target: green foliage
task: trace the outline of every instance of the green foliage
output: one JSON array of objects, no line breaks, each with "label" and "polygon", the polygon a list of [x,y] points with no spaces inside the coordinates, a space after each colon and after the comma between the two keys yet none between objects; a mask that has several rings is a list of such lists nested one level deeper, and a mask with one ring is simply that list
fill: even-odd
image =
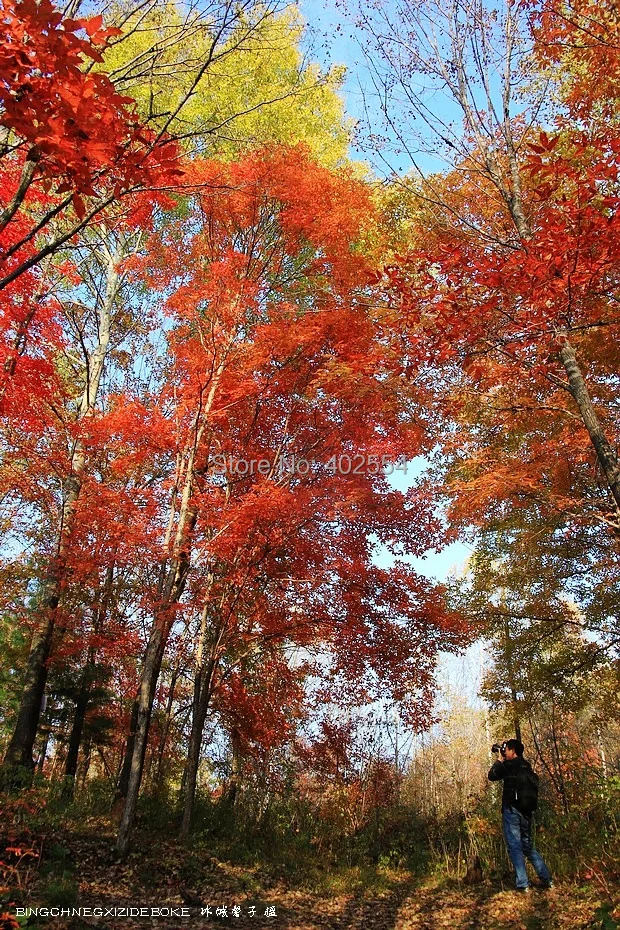
[{"label": "green foliage", "polygon": [[291,797],[276,799],[258,816],[246,806],[232,807],[226,797],[215,801],[201,793],[196,800],[196,839],[207,844],[217,856],[231,859],[247,865],[260,865],[279,874],[284,874],[298,877],[313,867],[315,855],[313,823],[308,804]]},{"label": "green foliage", "polygon": [[47,906],[54,907],[66,907],[75,905],[79,889],[78,882],[73,878],[71,874],[67,873],[60,876],[52,878],[42,889],[42,894]]},{"label": "green foliage", "polygon": [[[16,669],[21,668],[23,664],[25,650],[27,645],[25,636],[20,627],[15,612],[8,610],[0,614],[0,738],[8,736],[18,707],[22,684],[21,677],[16,673]],[[4,577],[0,577],[0,583],[9,591],[15,593],[16,584],[20,583],[20,579],[15,577],[16,572],[3,572]]]},{"label": "green foliage", "polygon": [[108,814],[113,804],[116,789],[114,784],[109,778],[97,777],[88,780],[83,789],[76,793],[76,799],[73,807],[77,815],[82,819],[89,817]]},{"label": "green foliage", "polygon": [[79,885],[75,875],[75,865],[72,861],[70,850],[58,842],[53,842],[45,852],[45,858],[40,871],[41,885],[40,898],[47,906],[64,907],[74,905],[77,900]]},{"label": "green foliage", "polygon": [[542,852],[554,875],[569,879],[577,877],[595,882],[602,875],[611,880],[618,877],[618,863],[620,859],[620,792],[617,784],[619,780],[615,779],[616,785],[604,793],[594,792],[584,798],[583,803],[567,813],[549,805],[544,805],[538,818],[538,841]]},{"label": "green foliage", "polygon": [[430,851],[423,818],[413,809],[400,803],[384,808],[377,808],[362,829],[351,840],[351,862],[356,863],[371,862],[387,868],[405,868],[417,872],[422,872],[428,863]]},{"label": "green foliage", "polygon": [[156,792],[146,792],[140,796],[138,803],[137,821],[141,828],[150,833],[161,833],[168,834],[175,831],[178,827],[178,819],[181,811],[179,795],[167,789],[163,789]]},{"label": "green foliage", "polygon": [[474,804],[471,810],[466,813],[460,810],[453,810],[436,817],[426,817],[423,823],[423,829],[427,837],[429,852],[428,866],[430,871],[437,871],[451,878],[463,878],[469,861],[477,856],[480,858],[483,874],[496,880],[506,873],[508,865],[504,847],[501,826],[501,811],[491,797],[487,795]]},{"label": "green foliage", "polygon": [[46,856],[50,863],[56,864],[62,868],[63,870],[70,867],[70,851],[59,843],[54,841],[47,849]]},{"label": "green foliage", "polygon": [[600,926],[601,930],[618,930],[620,924],[612,917],[613,904],[607,904],[607,903],[598,908],[595,915],[597,920],[600,921]]}]

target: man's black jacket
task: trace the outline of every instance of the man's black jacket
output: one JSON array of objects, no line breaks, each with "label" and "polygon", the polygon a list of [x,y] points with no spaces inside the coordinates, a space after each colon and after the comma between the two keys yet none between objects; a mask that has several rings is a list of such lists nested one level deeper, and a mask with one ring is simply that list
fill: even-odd
[{"label": "man's black jacket", "polygon": [[502,807],[514,806],[518,806],[517,801],[520,786],[526,773],[532,771],[531,764],[521,756],[514,759],[506,760],[501,761],[497,760],[490,769],[488,775],[488,780],[495,781],[503,780]]}]

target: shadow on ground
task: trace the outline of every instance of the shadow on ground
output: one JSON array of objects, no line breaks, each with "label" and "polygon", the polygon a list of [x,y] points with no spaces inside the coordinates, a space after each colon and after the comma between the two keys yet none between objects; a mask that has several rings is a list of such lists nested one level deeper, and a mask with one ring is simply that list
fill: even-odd
[{"label": "shadow on ground", "polygon": [[[620,915],[611,899],[616,890],[560,884],[550,891],[534,889],[527,896],[486,881],[472,887],[444,879],[420,879],[406,872],[386,873],[373,891],[361,888],[353,893],[325,893],[273,879],[267,873],[214,859],[196,847],[184,847],[175,841],[143,842],[127,860],[119,863],[113,852],[113,832],[103,831],[99,835],[64,832],[47,840],[61,846],[73,864],[76,899],[64,904],[91,911],[76,917],[32,921],[29,926],[51,927],[55,930],[142,930],[147,927],[159,930],[201,929],[217,925],[244,930],[272,927],[281,930],[504,930],[613,930]],[[46,905],[47,889],[42,878],[19,898],[21,905]],[[162,914],[145,916],[129,913],[129,907],[161,908]]]}]

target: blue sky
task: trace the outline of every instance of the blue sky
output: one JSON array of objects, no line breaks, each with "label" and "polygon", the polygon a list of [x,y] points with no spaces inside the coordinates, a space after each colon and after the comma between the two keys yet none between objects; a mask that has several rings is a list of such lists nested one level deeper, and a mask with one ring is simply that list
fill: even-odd
[{"label": "blue sky", "polygon": [[[460,160],[470,147],[463,129],[463,112],[444,76],[433,65],[436,53],[435,43],[450,72],[453,51],[449,25],[451,13],[444,20],[439,12],[420,10],[418,14],[402,13],[408,7],[393,0],[380,0],[380,6],[364,0],[297,0],[306,25],[305,49],[310,60],[318,61],[323,67],[340,64],[346,66],[347,74],[342,91],[348,113],[360,126],[359,138],[361,145],[353,148],[351,155],[369,162],[379,176],[418,170],[426,175],[444,170]],[[470,105],[481,117],[484,131],[494,131],[502,120],[506,41],[506,4],[497,0],[483,0],[485,15],[481,28],[485,37],[485,54],[481,61],[479,44],[465,39],[462,54],[468,72],[467,95]],[[526,12],[517,13],[517,35],[512,47],[511,100],[510,106],[513,116],[533,108],[538,120],[545,118],[534,99],[521,93],[528,88],[528,71],[520,67],[528,50]],[[356,19],[363,15],[380,33],[382,46],[390,56],[401,63],[384,68],[384,58],[373,46],[373,36],[356,25]],[[381,101],[386,102],[393,129],[388,127],[382,113]],[[462,12],[456,16],[462,26],[467,15]],[[366,144],[370,133],[374,135],[373,146]],[[421,56],[414,67],[416,53]],[[367,59],[363,46],[370,50]]]},{"label": "blue sky", "polygon": [[[299,0],[299,6],[307,25],[305,44],[309,57],[326,68],[333,65],[345,65],[347,72],[342,91],[348,115],[358,122],[361,145],[352,147],[351,157],[369,162],[380,176],[391,173],[385,161],[369,146],[362,141],[367,137],[369,119],[373,131],[384,133],[385,129],[375,92],[361,43],[361,36],[355,28],[352,15],[345,15],[345,4],[329,0]],[[389,146],[391,152],[384,152],[389,166],[398,171],[406,172],[411,166],[407,155],[394,153],[398,145],[394,139]]]}]

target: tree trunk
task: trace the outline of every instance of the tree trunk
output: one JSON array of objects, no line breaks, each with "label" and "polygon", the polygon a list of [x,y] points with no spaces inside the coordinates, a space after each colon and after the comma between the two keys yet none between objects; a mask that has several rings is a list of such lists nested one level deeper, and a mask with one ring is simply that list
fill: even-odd
[{"label": "tree trunk", "polygon": [[[202,390],[187,447],[189,451],[184,477],[184,484],[173,548],[174,555],[168,567],[163,561],[159,587],[159,608],[153,623],[145,656],[137,702],[136,720],[127,787],[126,801],[120,823],[116,846],[119,856],[124,857],[128,852],[131,832],[135,818],[139,790],[142,778],[153,700],[165,649],[174,620],[173,608],[178,602],[184,590],[190,563],[192,534],[198,518],[198,510],[191,503],[194,483],[196,455],[199,450],[221,377],[224,371],[228,352],[234,341],[234,333],[230,338],[217,367],[213,373],[204,406],[202,402]],[[173,492],[166,544],[170,543],[176,507],[176,492]]]},{"label": "tree trunk", "polygon": [[[74,795],[79,753],[86,714],[91,694],[91,688],[95,673],[96,649],[90,646],[88,650],[87,659],[83,672],[70,736],[64,773],[65,777],[65,782],[63,786],[62,795],[65,800],[71,800]],[[106,571],[103,586],[99,585],[101,600],[93,619],[93,635],[98,635],[102,628],[106,615],[114,577],[114,566],[109,566]]]},{"label": "tree trunk", "polygon": [[156,777],[156,782],[158,789],[162,787],[164,771],[164,758],[167,741],[170,728],[175,691],[178,678],[180,674],[180,666],[176,665],[172,671],[167,701],[163,728],[158,751],[158,757]]},{"label": "tree trunk", "polygon": [[[46,681],[54,627],[54,617],[53,612],[34,634],[28,659],[23,690],[16,722],[3,763],[4,776],[10,783],[22,785],[30,783],[34,772],[33,749],[38,726]],[[47,600],[46,609],[54,611],[59,597],[55,594]]]},{"label": "tree trunk", "polygon": [[181,792],[184,797],[184,810],[180,832],[180,838],[185,839],[189,834],[196,789],[200,750],[206,717],[211,695],[212,683],[217,653],[223,634],[223,625],[221,624],[216,639],[212,642],[208,662],[205,663],[208,632],[209,606],[209,597],[214,579],[213,574],[209,572],[204,598],[205,602],[202,610],[199,636],[195,655],[195,669],[190,737],[186,764],[183,777]]},{"label": "tree trunk", "polygon": [[[162,604],[153,623],[145,656],[135,710],[135,721],[127,783],[126,801],[120,823],[116,847],[118,854],[124,857],[128,851],[131,832],[135,818],[139,789],[141,783],[153,702],[166,644],[174,621],[174,611],[170,608],[177,603],[183,592],[189,567],[189,540],[197,519],[197,511],[189,506],[189,492],[185,494],[181,511],[179,531],[184,541],[180,556],[172,561],[162,588]],[[191,473],[188,468],[188,481]]]},{"label": "tree trunk", "polygon": [[65,780],[62,790],[62,799],[67,800],[72,800],[74,796],[75,784],[79,752],[86,713],[90,697],[90,668],[88,665],[83,673],[81,686],[77,701],[69,742],[64,772]]},{"label": "tree trunk", "polygon": [[36,770],[38,775],[42,775],[44,766],[46,760],[51,732],[50,728],[47,728],[37,763]]},{"label": "tree trunk", "polygon": [[507,676],[511,694],[511,703],[515,736],[518,741],[522,742],[517,688],[515,678],[511,636],[508,616],[504,617],[504,646]]},{"label": "tree trunk", "polygon": [[582,374],[576,359],[576,354],[568,339],[564,339],[560,352],[560,357],[567,375],[570,392],[577,405],[597,456],[598,461],[615,502],[616,509],[620,511],[620,473],[617,456],[606,437],[593,405]]},{"label": "tree trunk", "polygon": [[135,818],[139,790],[141,782],[153,703],[165,647],[172,625],[172,619],[168,613],[159,615],[153,626],[147,647],[136,705],[137,709],[133,748],[127,786],[127,796],[119,827],[116,848],[119,855],[124,856],[128,853],[131,832]]},{"label": "tree trunk", "polygon": [[210,690],[203,689],[203,693],[207,694],[206,700],[203,702],[201,693],[197,703],[195,699],[192,717],[192,721],[186,766],[186,774],[184,788],[184,808],[179,837],[183,840],[188,838],[190,831],[197,784],[197,778],[204,727],[210,696]]},{"label": "tree trunk", "polygon": [[551,710],[551,732],[553,747],[552,755],[555,755],[556,762],[557,782],[565,815],[569,813],[569,805],[564,776],[563,771],[563,761],[561,756],[559,742],[557,736],[555,721],[555,703],[552,697]]},{"label": "tree trunk", "polygon": [[134,744],[138,718],[138,699],[137,695],[133,702],[128,735],[123,759],[118,781],[116,794],[114,800],[115,803],[121,799],[127,797],[127,794],[132,761]]},{"label": "tree trunk", "polygon": [[80,783],[81,790],[84,791],[91,763],[92,756],[91,749],[91,741],[90,737],[87,737],[84,748],[83,759],[81,764]]},{"label": "tree trunk", "polygon": [[185,839],[189,836],[196,790],[198,769],[204,728],[213,689],[213,680],[216,661],[212,655],[206,670],[202,669],[198,671],[195,679],[191,729],[186,770],[184,809],[180,833],[181,839]]},{"label": "tree trunk", "polygon": [[243,759],[241,744],[237,730],[233,729],[231,733],[232,753],[232,760],[231,775],[224,799],[226,803],[230,808],[233,812],[236,803],[238,792],[242,777]]},{"label": "tree trunk", "polygon": [[596,731],[597,744],[601,765],[601,770],[603,778],[605,781],[609,775],[608,762],[600,726],[597,726]]},{"label": "tree trunk", "polygon": [[41,157],[41,152],[34,145],[29,151],[23,166],[19,184],[17,189],[11,201],[2,212],[0,215],[0,233],[4,230],[8,224],[15,215],[22,204],[29,187],[33,180],[37,166]]}]

